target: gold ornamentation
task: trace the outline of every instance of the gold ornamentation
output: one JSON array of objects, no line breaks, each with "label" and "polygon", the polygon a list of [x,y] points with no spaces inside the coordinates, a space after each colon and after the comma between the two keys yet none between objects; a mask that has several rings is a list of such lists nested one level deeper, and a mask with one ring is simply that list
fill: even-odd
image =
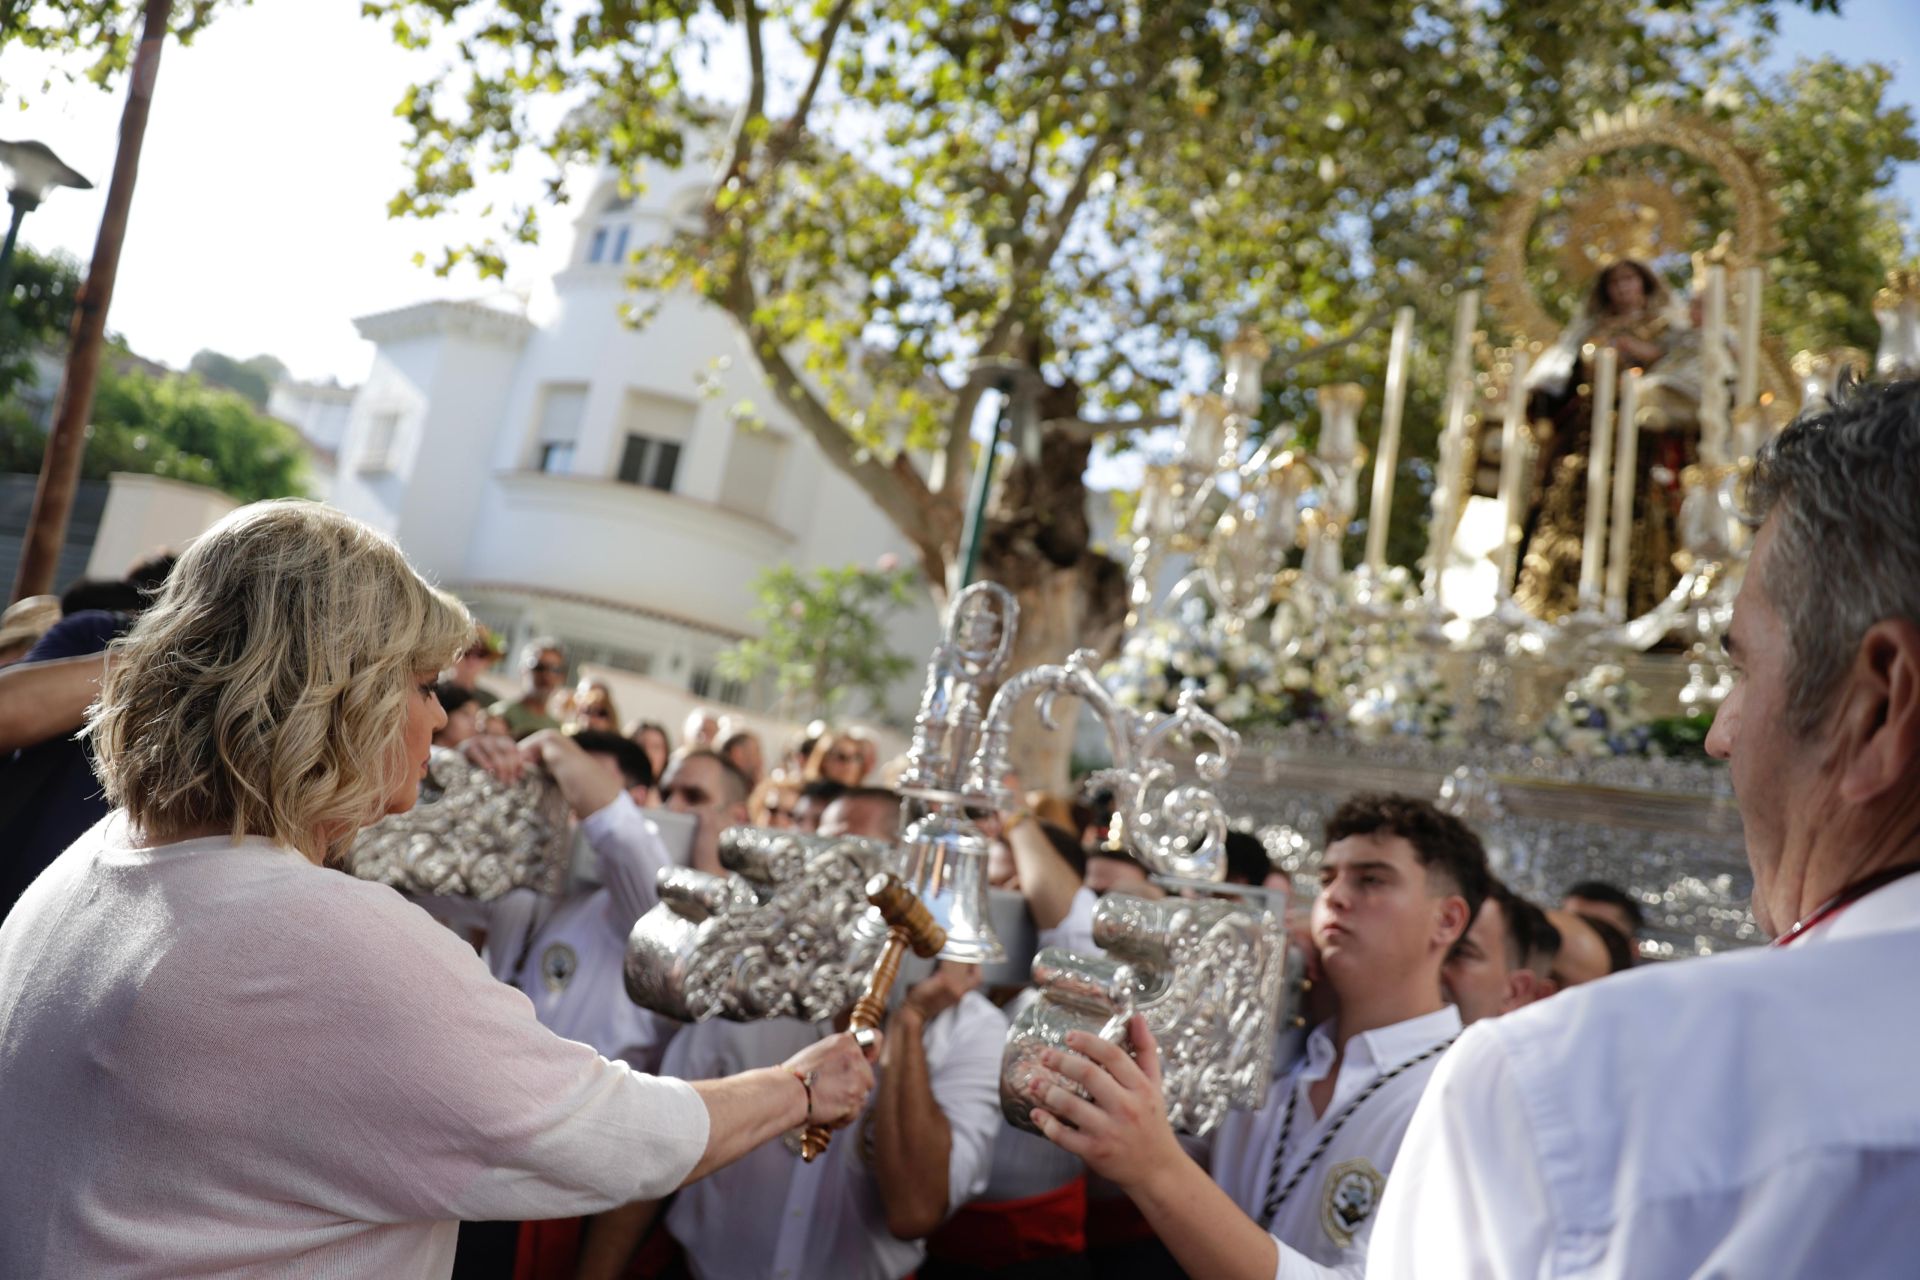
[{"label": "gold ornamentation", "polygon": [[1875,310],[1892,310],[1898,308],[1903,302],[1920,300],[1920,270],[1896,269],[1888,272],[1886,276],[1886,286],[1876,294],[1873,305]]},{"label": "gold ornamentation", "polygon": [[1563,272],[1569,279],[1591,279],[1607,266],[1624,259],[1650,261],[1691,240],[1696,213],[1676,192],[1647,177],[1605,177],[1589,183],[1560,217],[1553,219],[1558,245],[1557,258]]},{"label": "gold ornamentation", "polygon": [[[1600,114],[1576,133],[1566,132],[1537,154],[1519,177],[1497,220],[1487,271],[1487,300],[1527,341],[1551,342],[1560,327],[1534,292],[1526,277],[1527,245],[1545,196],[1595,158],[1634,147],[1663,146],[1678,150],[1710,166],[1727,186],[1737,213],[1730,254],[1738,264],[1759,264],[1775,246],[1779,212],[1769,192],[1773,178],[1737,144],[1725,129],[1701,117],[1630,109],[1615,115]],[[1683,207],[1676,198],[1660,206],[1658,220],[1664,234],[1665,220]],[[1658,247],[1665,253],[1690,249],[1688,242],[1668,243],[1663,239]]]}]

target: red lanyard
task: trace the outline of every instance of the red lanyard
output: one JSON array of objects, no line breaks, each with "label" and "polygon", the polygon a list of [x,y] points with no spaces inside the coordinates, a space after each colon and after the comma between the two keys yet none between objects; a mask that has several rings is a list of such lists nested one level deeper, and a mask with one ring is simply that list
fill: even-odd
[{"label": "red lanyard", "polygon": [[1910,862],[1885,869],[1852,884],[1828,900],[1809,915],[1794,923],[1791,928],[1774,940],[1772,945],[1777,948],[1786,947],[1823,922],[1829,920],[1863,897],[1888,884],[1920,872],[1920,862]]}]

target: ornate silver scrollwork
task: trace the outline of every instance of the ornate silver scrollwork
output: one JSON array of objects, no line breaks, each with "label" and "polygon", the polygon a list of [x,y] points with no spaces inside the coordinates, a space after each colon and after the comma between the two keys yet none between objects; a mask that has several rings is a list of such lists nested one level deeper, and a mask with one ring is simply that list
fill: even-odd
[{"label": "ornate silver scrollwork", "polygon": [[1209,739],[1217,750],[1198,752],[1193,763],[1202,782],[1223,778],[1239,748],[1240,737],[1203,708],[1197,690],[1183,690],[1174,712],[1165,716],[1122,707],[1096,675],[1097,653],[1080,649],[1063,664],[1032,668],[1005,682],[989,707],[967,785],[970,792],[992,797],[998,808],[1007,800],[998,781],[1008,772],[1013,712],[1024,699],[1034,696],[1044,727],[1057,728],[1054,713],[1058,698],[1081,698],[1106,729],[1113,762],[1097,779],[1115,788],[1115,826],[1129,849],[1152,871],[1185,879],[1217,881],[1223,878],[1226,819],[1217,799],[1203,786],[1175,784],[1175,765],[1158,752],[1178,739]]},{"label": "ornate silver scrollwork", "polygon": [[1147,899],[1111,893],[1095,908],[1094,939],[1108,954],[1095,958],[1049,947],[1034,959],[1033,976],[1041,995],[1020,1014],[1010,1029],[1003,1056],[1001,1079],[1002,1110],[1011,1124],[1035,1132],[1029,1083],[1048,1074],[1038,1061],[1043,1049],[1063,1047],[1069,1031],[1080,1030],[1124,1046],[1131,1014],[1143,1014],[1158,1043],[1167,1113],[1175,1127],[1198,1135],[1210,1131],[1230,1108],[1254,1109],[1263,1101],[1272,1077],[1278,1030],[1292,1022],[1301,963],[1271,912],[1252,902],[1216,897]]},{"label": "ornate silver scrollwork", "polygon": [[348,854],[347,869],[356,877],[387,884],[404,892],[490,900],[512,888],[527,887],[555,895],[565,887],[571,838],[566,803],[548,774],[534,769],[510,786],[468,762],[459,752],[435,747],[414,809],[387,816],[362,831]]},{"label": "ornate silver scrollwork", "polygon": [[884,842],[856,837],[833,837],[737,826],[721,834],[719,857],[732,874],[719,876],[687,868],[665,868],[659,878],[660,902],[637,922],[629,937],[625,966],[626,989],[635,1003],[682,1021],[702,1021],[715,1017],[741,1022],[785,1015],[808,1020],[830,1019],[849,1007],[857,996],[878,945],[857,939],[852,925],[869,908],[863,887],[871,876],[894,867],[895,849]]},{"label": "ornate silver scrollwork", "polygon": [[[942,641],[932,656],[905,770],[897,787],[903,797],[925,809],[901,832],[903,877],[946,934],[941,958],[982,965],[1004,958],[1004,948],[992,927],[987,894],[987,841],[967,816],[966,807],[990,803],[991,798],[968,789],[968,765],[981,731],[983,691],[998,677],[1010,654],[1018,620],[1018,604],[1011,593],[995,583],[972,583],[955,598]],[[877,912],[866,912],[854,929],[862,945],[877,946],[886,929]]]},{"label": "ornate silver scrollwork", "polygon": [[980,729],[982,691],[996,679],[1009,657],[1017,628],[1019,609],[1013,594],[995,583],[978,582],[966,587],[954,600],[943,638],[931,658],[907,760],[897,788],[904,794],[933,801],[960,793]]}]

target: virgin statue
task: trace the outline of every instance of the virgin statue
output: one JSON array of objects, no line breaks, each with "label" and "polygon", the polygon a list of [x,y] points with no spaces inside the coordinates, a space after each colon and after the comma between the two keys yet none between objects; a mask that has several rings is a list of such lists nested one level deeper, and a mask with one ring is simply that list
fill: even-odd
[{"label": "virgin statue", "polygon": [[1619,369],[1644,369],[1639,429],[1645,433],[1638,447],[1634,529],[1631,542],[1627,615],[1636,617],[1663,599],[1675,582],[1676,525],[1681,497],[1680,473],[1696,451],[1699,392],[1697,337],[1689,318],[1659,276],[1643,262],[1623,257],[1602,269],[1576,315],[1527,373],[1528,415],[1541,439],[1531,501],[1523,527],[1521,561],[1514,598],[1536,616],[1552,620],[1576,608],[1586,501],[1586,471],[1591,427],[1594,356],[1605,345],[1619,352]]}]

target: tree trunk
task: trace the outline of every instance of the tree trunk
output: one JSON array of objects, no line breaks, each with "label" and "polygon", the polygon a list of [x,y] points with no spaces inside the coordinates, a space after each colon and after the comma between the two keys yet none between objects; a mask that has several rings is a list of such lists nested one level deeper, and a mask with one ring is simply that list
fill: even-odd
[{"label": "tree trunk", "polygon": [[[1045,434],[1037,462],[1019,456],[1008,466],[982,541],[981,576],[1011,589],[1020,605],[1020,624],[1010,661],[1010,674],[1040,664],[1062,662],[1074,648],[1089,647],[1109,656],[1118,644],[1126,609],[1125,570],[1119,563],[1092,549],[1084,475],[1092,446],[1057,433]],[[1016,718],[1011,757],[1024,787],[1066,793],[1078,703],[1062,702],[1057,707],[1058,731],[1044,731],[1030,704]],[[1041,419],[1074,417],[1071,403],[1062,408],[1058,399],[1078,396],[1074,388],[1055,389]]]}]

